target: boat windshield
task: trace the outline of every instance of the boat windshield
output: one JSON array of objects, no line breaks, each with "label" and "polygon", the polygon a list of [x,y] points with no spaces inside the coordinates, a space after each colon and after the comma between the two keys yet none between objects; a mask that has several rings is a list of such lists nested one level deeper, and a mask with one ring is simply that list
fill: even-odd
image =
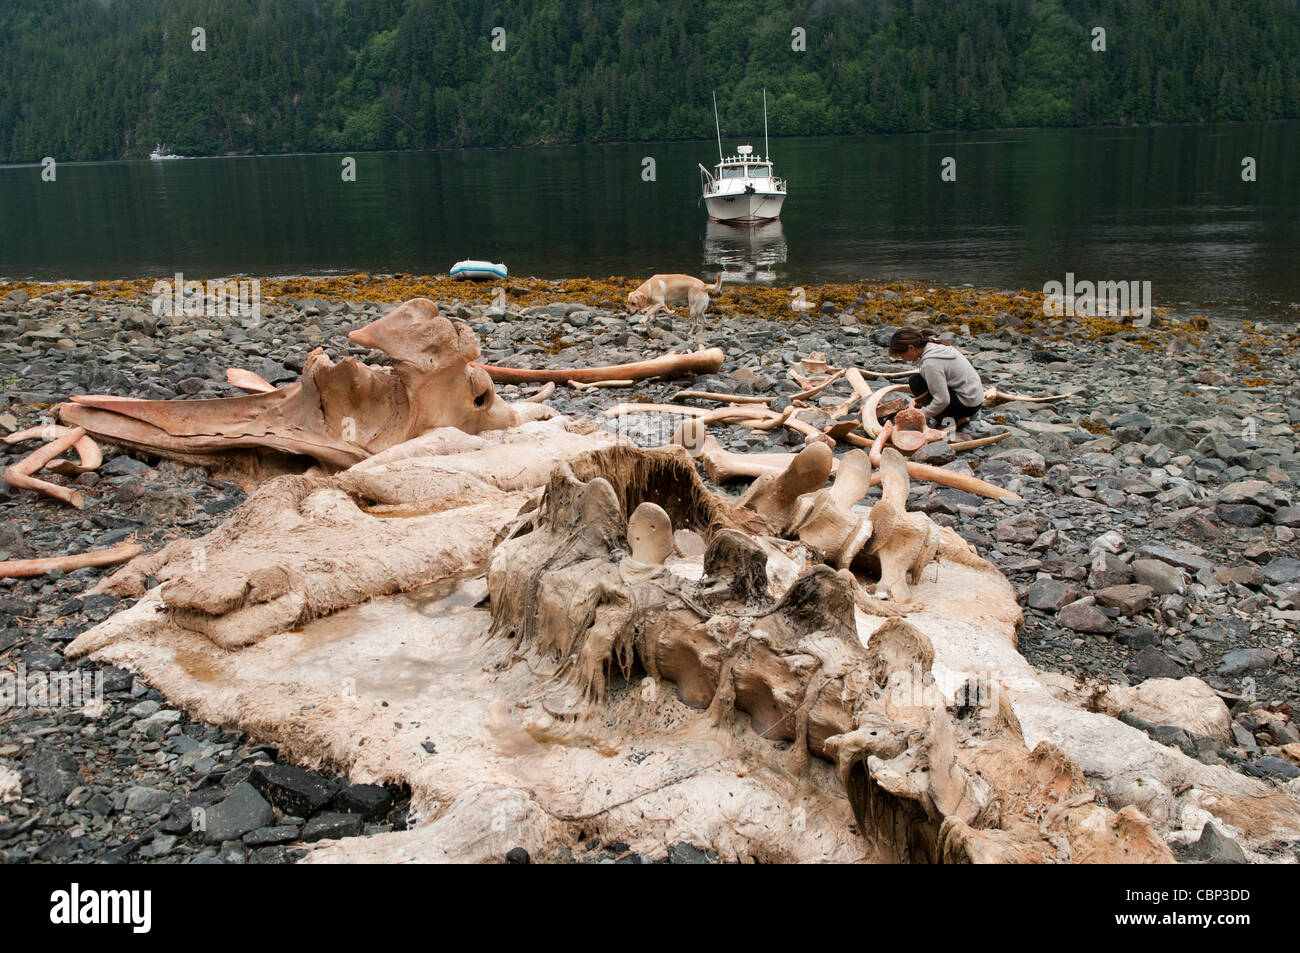
[{"label": "boat windshield", "polygon": [[744,178],[746,174],[744,167],[724,167],[722,170],[722,178],[729,179]]}]

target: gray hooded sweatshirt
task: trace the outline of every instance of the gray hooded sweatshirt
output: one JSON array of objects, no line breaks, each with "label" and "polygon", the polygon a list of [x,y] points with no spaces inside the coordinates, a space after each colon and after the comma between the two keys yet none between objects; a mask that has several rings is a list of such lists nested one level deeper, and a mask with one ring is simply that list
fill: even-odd
[{"label": "gray hooded sweatshirt", "polygon": [[923,409],[929,419],[941,418],[953,398],[968,407],[980,407],[983,402],[984,387],[978,374],[968,359],[954,347],[931,342],[924,347],[919,366],[933,400]]}]

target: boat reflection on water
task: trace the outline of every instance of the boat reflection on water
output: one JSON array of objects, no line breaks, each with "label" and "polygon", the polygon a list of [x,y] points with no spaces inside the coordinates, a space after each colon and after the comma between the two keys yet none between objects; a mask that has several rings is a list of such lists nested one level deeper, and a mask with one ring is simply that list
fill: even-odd
[{"label": "boat reflection on water", "polygon": [[778,279],[776,267],[785,264],[788,253],[786,240],[780,219],[758,224],[733,224],[709,220],[706,224],[704,243],[704,262],[706,266],[722,267],[724,281],[755,283],[776,283]]}]

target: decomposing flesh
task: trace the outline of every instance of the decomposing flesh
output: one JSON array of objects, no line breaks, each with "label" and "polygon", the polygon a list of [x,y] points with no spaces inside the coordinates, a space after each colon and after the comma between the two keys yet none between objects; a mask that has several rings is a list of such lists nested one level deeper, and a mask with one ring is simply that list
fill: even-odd
[{"label": "decomposing flesh", "polygon": [[60,418],[95,435],[135,449],[192,462],[206,462],[215,455],[250,448],[311,457],[329,467],[342,468],[439,427],[454,427],[471,434],[511,427],[530,417],[498,398],[487,371],[472,364],[479,356],[478,340],[466,324],[442,317],[433,301],[418,298],[405,302],[377,321],[349,333],[351,341],[386,353],[393,362],[393,368],[375,368],[348,357],[334,364],[320,347],[307,356],[299,382],[264,392],[253,378],[240,378],[240,384],[260,391],[246,396],[214,399],[151,401],[103,395],[80,395],[60,407]]},{"label": "decomposing flesh", "polygon": [[[239,726],[309,764],[332,763],[359,780],[408,782],[419,821],[413,831],[314,845],[313,860],[489,859],[518,844],[545,860],[593,835],[655,853],[684,838],[732,859],[987,862],[1164,862],[1211,817],[1254,849],[1295,834],[1300,808],[1293,796],[1158,744],[1034,671],[1015,648],[1021,614],[1007,580],[950,530],[905,509],[911,465],[891,447],[834,458],[824,444],[762,462],[763,477],[739,502],[708,491],[685,448],[636,449],[589,425],[558,417],[473,435],[448,425],[394,443],[341,473],[267,480],[216,532],[134,560],[101,585],[140,601],[78,637],[67,652],[130,666],[197,718]],[[488,607],[423,612],[420,588],[485,572]],[[807,821],[773,823],[769,812],[810,804]],[[696,555],[680,555],[682,534],[702,541]]]}]

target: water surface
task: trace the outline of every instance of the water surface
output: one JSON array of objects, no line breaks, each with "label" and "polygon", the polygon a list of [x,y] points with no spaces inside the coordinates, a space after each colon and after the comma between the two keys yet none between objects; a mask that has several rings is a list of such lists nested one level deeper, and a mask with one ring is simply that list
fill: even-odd
[{"label": "water surface", "polygon": [[[1295,318],[1300,295],[1300,190],[1294,157],[1300,154],[1300,123],[1263,123],[1165,127],[1039,130],[771,140],[777,171],[788,178],[790,191],[781,222],[752,229],[710,223],[700,203],[697,163],[717,160],[713,141],[356,155],[356,182],[343,182],[338,154],[63,164],[54,183],[41,182],[39,166],[0,167],[0,277],[44,279],[285,274],[371,272],[439,273],[464,257],[506,262],[513,274],[552,277],[625,275],[680,271],[710,277],[723,267],[737,279],[797,284],[829,280],[911,278],[934,283],[1039,288],[1049,279],[1151,280],[1155,304]],[[1256,159],[1257,182],[1242,182],[1242,158]],[[941,162],[955,158],[957,181],[941,181]],[[646,157],[654,159],[655,181],[642,180]]]}]

